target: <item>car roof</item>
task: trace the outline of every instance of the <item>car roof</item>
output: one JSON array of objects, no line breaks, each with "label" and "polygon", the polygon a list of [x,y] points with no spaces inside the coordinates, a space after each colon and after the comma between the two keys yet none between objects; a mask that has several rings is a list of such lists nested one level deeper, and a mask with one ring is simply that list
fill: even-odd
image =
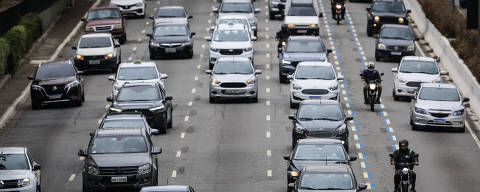
[{"label": "car roof", "polygon": [[25,154],[26,148],[24,147],[0,147],[0,154]]},{"label": "car roof", "polygon": [[163,9],[186,9],[182,6],[163,6],[161,7],[160,7],[156,10]]},{"label": "car roof", "polygon": [[319,36],[290,36],[288,40],[290,41],[291,40],[297,40],[306,41],[317,40],[321,40]]},{"label": "car roof", "polygon": [[157,192],[162,192],[179,191],[189,191],[189,186],[171,185],[167,186],[157,186],[143,187],[142,190],[146,190],[149,191],[151,190]]},{"label": "car roof", "polygon": [[452,88],[456,89],[457,88],[456,85],[452,84],[442,83],[423,83],[422,82],[421,87],[428,87],[443,88]]},{"label": "car roof", "polygon": [[246,26],[244,24],[238,23],[221,23],[223,24],[219,24],[217,27],[218,30],[246,30]]},{"label": "car roof", "polygon": [[119,68],[121,68],[126,67],[124,68],[131,67],[155,67],[156,69],[156,65],[155,62],[147,61],[140,61],[138,64],[135,60],[134,62],[125,63],[121,63],[119,66]]},{"label": "car roof", "polygon": [[297,5],[299,4],[304,5],[309,4],[313,4],[313,0],[291,0],[291,2],[293,5]]},{"label": "car roof", "polygon": [[302,61],[304,62],[299,62],[297,66],[297,67],[300,66],[334,66],[330,63],[325,61]]},{"label": "car roof", "polygon": [[109,120],[126,119],[143,119],[143,115],[141,113],[137,112],[124,112],[120,113],[108,113],[104,118],[104,120]]},{"label": "car roof", "polygon": [[249,19],[244,15],[222,15],[218,17],[218,20],[229,19]]},{"label": "car roof", "polygon": [[218,61],[250,61],[247,57],[235,56],[223,56],[219,58],[218,57]]},{"label": "car roof", "polygon": [[304,100],[299,104],[304,105],[339,105],[339,102],[335,100]]},{"label": "car roof", "polygon": [[223,0],[222,3],[251,3],[251,0]]},{"label": "car roof", "polygon": [[307,144],[342,144],[341,140],[335,139],[327,139],[321,138],[323,139],[301,139],[298,141],[298,145]]},{"label": "car roof", "polygon": [[115,6],[104,6],[102,7],[95,7],[88,10],[92,10],[105,9],[116,9],[120,10],[119,7]]},{"label": "car roof", "polygon": [[436,62],[434,58],[430,57],[416,56],[405,56],[401,59],[403,60],[406,61],[404,60],[410,61],[414,60],[415,61],[425,61]]},{"label": "car roof", "polygon": [[109,33],[87,33],[89,34],[85,34],[81,36],[81,38],[94,37],[109,37],[113,36]]},{"label": "car roof", "polygon": [[382,28],[405,28],[409,29],[411,28],[407,25],[393,24],[384,24],[383,23]]},{"label": "car roof", "polygon": [[40,67],[45,65],[49,66],[47,65],[55,65],[62,64],[69,65],[73,65],[71,61],[69,60],[61,60],[57,61],[49,61],[40,63],[38,67]]},{"label": "car roof", "polygon": [[165,22],[157,23],[154,25],[154,29],[158,27],[159,26],[164,26],[175,25],[179,25],[184,26],[188,28],[187,25],[187,23],[185,22],[178,21],[176,22]]},{"label": "car roof", "polygon": [[147,131],[143,129],[145,128],[107,128],[103,129],[98,129],[96,132],[97,137],[99,135],[103,136],[107,135],[143,135]]},{"label": "car roof", "polygon": [[314,166],[306,166],[303,168],[303,172],[308,172],[329,173],[341,173],[352,172],[350,167],[346,164],[344,165],[329,165],[321,166],[316,165]]},{"label": "car roof", "polygon": [[123,87],[127,87],[142,86],[154,86],[154,87],[158,84],[155,82],[126,82],[123,86]]}]

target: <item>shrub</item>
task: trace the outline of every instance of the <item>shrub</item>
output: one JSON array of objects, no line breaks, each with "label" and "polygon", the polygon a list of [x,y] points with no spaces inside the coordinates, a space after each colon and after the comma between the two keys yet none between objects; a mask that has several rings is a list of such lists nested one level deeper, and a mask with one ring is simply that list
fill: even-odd
[{"label": "shrub", "polygon": [[0,76],[6,73],[7,65],[7,60],[10,52],[9,43],[5,38],[0,38]]},{"label": "shrub", "polygon": [[18,25],[13,27],[6,33],[5,34],[4,38],[5,37],[9,43],[10,51],[8,62],[8,72],[12,74],[13,74],[18,66],[20,60],[25,54],[28,50],[27,42],[28,36],[27,31],[25,27],[21,25]]},{"label": "shrub", "polygon": [[36,13],[29,13],[23,16],[22,16],[18,24],[18,25],[22,25],[26,28],[28,35],[27,44],[27,48],[30,48],[31,46],[34,42],[42,33],[42,28],[41,24],[40,19]]}]

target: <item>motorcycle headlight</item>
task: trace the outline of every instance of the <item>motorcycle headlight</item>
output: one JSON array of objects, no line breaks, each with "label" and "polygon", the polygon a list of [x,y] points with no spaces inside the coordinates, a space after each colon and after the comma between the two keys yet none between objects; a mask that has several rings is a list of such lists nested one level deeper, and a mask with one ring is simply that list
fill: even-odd
[{"label": "motorcycle headlight", "polygon": [[398,20],[399,23],[404,23],[405,19],[403,17],[399,17]]},{"label": "motorcycle headlight", "polygon": [[379,16],[375,16],[374,19],[374,21],[378,22],[380,19],[380,17]]},{"label": "motorcycle headlight", "polygon": [[298,175],[298,172],[294,171],[291,171],[289,172],[290,176],[294,177],[298,177],[299,173]]},{"label": "motorcycle headlight", "polygon": [[105,59],[112,59],[113,57],[113,53],[109,53],[105,55]]},{"label": "motorcycle headlight", "polygon": [[287,26],[288,28],[292,28],[296,25],[292,24],[288,24]]},{"label": "motorcycle headlight", "polygon": [[17,185],[20,187],[24,187],[30,185],[30,178],[23,178],[25,179],[21,179],[17,181]]},{"label": "motorcycle headlight", "polygon": [[245,48],[244,51],[247,52],[254,50],[253,49],[253,47],[247,47],[249,48]]},{"label": "motorcycle headlight", "polygon": [[459,110],[455,111],[453,115],[456,116],[462,116],[464,113],[464,109]]},{"label": "motorcycle headlight", "polygon": [[43,88],[41,86],[37,85],[33,85],[30,87],[34,90],[42,90]]},{"label": "motorcycle headlight", "polygon": [[111,107],[110,110],[112,112],[121,112],[124,110],[118,109]]},{"label": "motorcycle headlight", "polygon": [[90,165],[89,165],[87,169],[88,174],[91,175],[99,175],[99,170],[96,166]]},{"label": "motorcycle headlight", "polygon": [[407,47],[407,51],[414,51],[415,47],[414,45],[411,45]]},{"label": "motorcycle headlight", "polygon": [[160,43],[157,43],[152,41],[151,43],[150,41],[150,45],[154,47],[159,47],[160,45]]},{"label": "motorcycle headlight", "polygon": [[372,83],[373,84],[369,84],[370,91],[371,90],[375,90],[376,88],[376,84]]},{"label": "motorcycle headlight", "polygon": [[216,80],[218,79],[212,78],[211,85],[216,85],[220,84],[220,81]]},{"label": "motorcycle headlight", "polygon": [[124,27],[120,24],[118,25],[113,25],[113,29],[115,30],[119,30],[123,28]]},{"label": "motorcycle headlight", "polygon": [[75,87],[73,86],[78,86],[79,84],[80,83],[76,80],[72,82],[71,82],[66,85],[66,88]]},{"label": "motorcycle headlight", "polygon": [[337,9],[341,9],[343,7],[339,4],[337,4],[336,7]]},{"label": "motorcycle headlight", "polygon": [[421,114],[426,114],[426,111],[425,110],[421,108],[415,107],[415,112]]},{"label": "motorcycle headlight", "polygon": [[382,43],[378,43],[377,48],[380,49],[386,49],[386,45]]},{"label": "motorcycle headlight", "polygon": [[407,174],[409,173],[409,169],[407,168],[403,168],[402,171],[402,173],[406,175]]},{"label": "motorcycle headlight", "polygon": [[248,80],[247,83],[248,84],[255,84],[255,79],[250,79],[252,80]]},{"label": "motorcycle headlight", "polygon": [[78,54],[74,57],[78,60],[84,60],[84,56],[79,54]]},{"label": "motorcycle headlight", "polygon": [[218,49],[211,47],[210,46],[210,50],[214,52],[217,52],[218,50]]},{"label": "motorcycle headlight", "polygon": [[85,31],[88,32],[94,31],[94,27],[90,26],[86,26],[88,27],[85,27]]},{"label": "motorcycle headlight", "polygon": [[288,61],[282,59],[282,63],[285,64],[292,64],[290,63],[292,62]]},{"label": "motorcycle headlight", "polygon": [[156,107],[149,109],[149,110],[153,112],[156,111],[164,111],[162,110],[166,107],[162,106],[158,106],[160,107]]},{"label": "motorcycle headlight", "polygon": [[138,171],[137,173],[141,175],[150,173],[151,172],[151,168],[150,164],[144,164],[146,165],[139,166]]}]

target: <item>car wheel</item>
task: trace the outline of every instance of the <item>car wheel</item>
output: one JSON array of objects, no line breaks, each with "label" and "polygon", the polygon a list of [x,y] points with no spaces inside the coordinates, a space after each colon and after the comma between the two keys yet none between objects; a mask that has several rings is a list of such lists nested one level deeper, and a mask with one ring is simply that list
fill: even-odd
[{"label": "car wheel", "polygon": [[258,37],[257,32],[259,31],[255,30],[254,32],[254,36],[257,37]]},{"label": "car wheel", "polygon": [[193,51],[193,49],[192,49],[187,56],[187,58],[192,59],[194,54]]},{"label": "car wheel", "polygon": [[83,176],[82,187],[82,192],[89,192],[90,191],[88,187],[88,184],[87,184],[85,176]]},{"label": "car wheel", "polygon": [[280,83],[287,83],[287,78],[281,76],[279,77]]},{"label": "car wheel", "polygon": [[294,150],[296,145],[296,141],[293,137],[292,139],[292,150]]},{"label": "car wheel", "polygon": [[392,96],[393,94],[394,101],[399,101],[399,96],[397,96],[395,92],[395,87],[393,91],[392,92]]},{"label": "car wheel", "polygon": [[40,102],[33,99],[31,100],[32,110],[36,110],[41,108],[42,107]]},{"label": "car wheel", "polygon": [[159,128],[160,129],[158,129],[161,134],[165,134],[167,133],[168,125],[168,118],[165,118],[163,123],[162,124]]},{"label": "car wheel", "polygon": [[292,109],[296,107],[294,103],[291,101],[290,102],[290,108],[292,108]]},{"label": "car wheel", "polygon": [[373,36],[373,32],[367,28],[367,36],[369,37]]},{"label": "car wheel", "polygon": [[125,34],[121,36],[120,40],[120,44],[125,44],[127,40],[127,35]]},{"label": "car wheel", "polygon": [[349,153],[349,146],[348,137],[344,144],[344,147],[347,153]]},{"label": "car wheel", "polygon": [[252,99],[253,104],[254,103],[258,103],[258,92],[257,95],[253,98]]},{"label": "car wheel", "polygon": [[212,70],[214,66],[214,64],[210,62],[209,63],[209,69]]},{"label": "car wheel", "polygon": [[75,100],[74,103],[74,105],[78,107],[82,106],[82,104],[83,104],[81,99],[77,100]]},{"label": "car wheel", "polygon": [[270,20],[274,20],[275,18],[275,14],[274,14],[271,12],[269,12],[269,18]]},{"label": "car wheel", "polygon": [[214,97],[210,96],[209,97],[209,103],[215,103],[216,102]]},{"label": "car wheel", "polygon": [[173,127],[173,109],[171,109],[170,112],[170,120],[168,121],[167,128],[169,128],[169,129]]},{"label": "car wheel", "polygon": [[379,54],[375,53],[375,61],[379,62],[381,60],[380,56],[377,55]]},{"label": "car wheel", "polygon": [[461,133],[464,133],[465,131],[465,126],[463,126],[463,127],[458,129],[457,131]]}]

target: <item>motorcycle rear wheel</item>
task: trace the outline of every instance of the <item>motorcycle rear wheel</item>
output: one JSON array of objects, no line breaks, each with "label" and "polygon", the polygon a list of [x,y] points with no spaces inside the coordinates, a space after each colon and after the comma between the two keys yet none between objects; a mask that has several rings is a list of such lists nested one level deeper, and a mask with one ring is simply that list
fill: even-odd
[{"label": "motorcycle rear wheel", "polygon": [[407,184],[403,184],[401,188],[401,192],[409,192],[409,185]]}]

